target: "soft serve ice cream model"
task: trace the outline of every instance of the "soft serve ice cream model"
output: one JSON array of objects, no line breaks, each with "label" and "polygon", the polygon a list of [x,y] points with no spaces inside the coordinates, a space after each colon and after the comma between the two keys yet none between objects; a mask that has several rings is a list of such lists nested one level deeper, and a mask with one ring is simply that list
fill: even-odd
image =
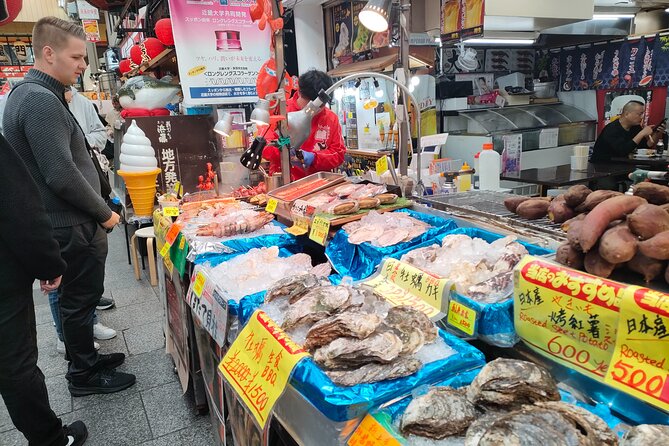
[{"label": "soft serve ice cream model", "polygon": [[120,150],[120,169],[117,173],[124,179],[133,204],[135,215],[140,216],[152,216],[154,201],[156,190],[156,177],[161,172],[150,140],[133,120],[124,136]]}]

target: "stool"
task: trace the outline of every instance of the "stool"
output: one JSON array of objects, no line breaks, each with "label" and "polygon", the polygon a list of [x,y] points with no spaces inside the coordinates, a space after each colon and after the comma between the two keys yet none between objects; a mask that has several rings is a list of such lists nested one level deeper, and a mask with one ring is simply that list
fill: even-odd
[{"label": "stool", "polygon": [[137,280],[141,280],[141,275],[139,267],[139,262],[137,254],[138,249],[137,242],[138,237],[146,240],[147,254],[149,265],[149,272],[150,282],[152,286],[157,286],[156,257],[154,246],[155,235],[153,226],[146,227],[136,230],[131,239],[130,246],[131,244],[131,252],[134,268],[135,276]]}]

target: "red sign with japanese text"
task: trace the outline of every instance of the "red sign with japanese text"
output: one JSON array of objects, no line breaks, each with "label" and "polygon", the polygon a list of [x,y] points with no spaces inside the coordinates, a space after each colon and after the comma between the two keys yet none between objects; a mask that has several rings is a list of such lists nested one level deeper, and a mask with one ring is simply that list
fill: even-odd
[{"label": "red sign with japanese text", "polygon": [[261,310],[256,310],[248,322],[241,331],[219,365],[219,369],[226,380],[235,391],[253,415],[259,426],[264,428],[274,405],[278,399],[283,393],[294,368],[300,360],[308,355],[299,345],[295,344],[283,330],[277,325]]}]

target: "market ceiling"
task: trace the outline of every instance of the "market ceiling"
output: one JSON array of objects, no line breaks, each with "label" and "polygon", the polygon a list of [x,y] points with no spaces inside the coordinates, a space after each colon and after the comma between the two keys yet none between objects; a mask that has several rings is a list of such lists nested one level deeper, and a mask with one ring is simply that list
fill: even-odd
[{"label": "market ceiling", "polygon": [[122,7],[125,5],[126,1],[122,0],[86,0],[98,9],[107,10],[115,8]]}]

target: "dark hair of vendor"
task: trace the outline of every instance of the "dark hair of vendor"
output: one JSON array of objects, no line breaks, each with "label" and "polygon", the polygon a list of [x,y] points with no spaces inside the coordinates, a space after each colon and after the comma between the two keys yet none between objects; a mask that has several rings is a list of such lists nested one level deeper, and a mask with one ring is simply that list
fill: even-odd
[{"label": "dark hair of vendor", "polygon": [[311,70],[306,72],[299,77],[299,91],[300,97],[310,100],[313,100],[317,98],[320,90],[326,90],[333,85],[333,81],[331,77],[324,72],[316,70]]},{"label": "dark hair of vendor", "polygon": [[637,100],[631,100],[625,104],[623,108],[621,113],[623,114],[630,111],[631,108],[638,105],[644,107],[646,107],[644,103]]}]

